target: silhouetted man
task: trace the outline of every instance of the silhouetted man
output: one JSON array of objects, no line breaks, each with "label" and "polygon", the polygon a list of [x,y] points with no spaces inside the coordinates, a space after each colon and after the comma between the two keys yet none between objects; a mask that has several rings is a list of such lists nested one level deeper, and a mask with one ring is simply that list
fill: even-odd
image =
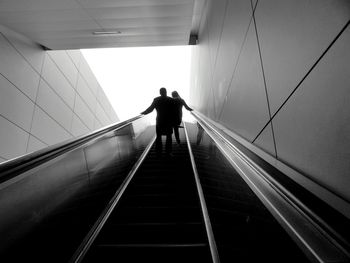
[{"label": "silhouetted man", "polygon": [[166,155],[170,155],[172,148],[172,131],[174,120],[174,106],[173,99],[167,96],[167,92],[164,87],[160,89],[160,96],[155,98],[152,103],[150,107],[149,107],[144,111],[140,114],[147,114],[151,113],[155,108],[157,112],[156,123],[156,150],[157,154],[160,154],[162,150],[162,135],[166,135]]}]

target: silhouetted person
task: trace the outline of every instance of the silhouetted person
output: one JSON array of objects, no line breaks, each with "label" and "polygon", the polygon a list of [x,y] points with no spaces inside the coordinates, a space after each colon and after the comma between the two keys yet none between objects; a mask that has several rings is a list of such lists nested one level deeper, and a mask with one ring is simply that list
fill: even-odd
[{"label": "silhouetted person", "polygon": [[167,92],[165,88],[160,88],[160,96],[155,98],[152,103],[150,107],[149,107],[144,111],[140,114],[147,114],[151,113],[155,108],[157,112],[156,123],[156,151],[159,155],[162,151],[162,135],[166,135],[166,155],[170,155],[172,148],[172,132],[174,120],[174,103],[173,99],[167,96]]},{"label": "silhouetted person", "polygon": [[186,103],[179,95],[177,91],[173,91],[172,94],[173,100],[174,98],[175,111],[174,122],[173,127],[176,140],[179,145],[180,143],[179,132],[178,128],[181,127],[180,125],[182,121],[182,108],[184,105],[186,109],[190,111],[194,110],[193,109],[189,107]]}]

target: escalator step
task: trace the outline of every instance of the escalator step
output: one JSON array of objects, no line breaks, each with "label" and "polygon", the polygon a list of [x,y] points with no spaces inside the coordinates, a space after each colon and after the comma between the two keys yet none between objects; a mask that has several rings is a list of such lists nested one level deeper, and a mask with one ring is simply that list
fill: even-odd
[{"label": "escalator step", "polygon": [[105,227],[103,234],[95,241],[99,244],[165,244],[180,243],[178,244],[187,243],[203,243],[206,239],[205,232],[201,222],[194,222],[190,223],[161,223],[139,224],[110,224]]},{"label": "escalator step", "polygon": [[148,207],[140,207],[136,209],[132,207],[122,207],[118,208],[118,210],[111,214],[110,218],[111,222],[181,222],[183,223],[192,221],[196,221],[201,218],[201,215],[199,207],[182,207],[178,208],[170,207],[154,207],[150,206]]},{"label": "escalator step", "polygon": [[122,262],[132,263],[136,262],[169,263],[175,263],[184,262],[182,263],[196,262],[207,263],[212,262],[207,244],[201,243],[197,243],[195,244],[169,244],[165,245],[163,244],[133,245],[105,246],[98,246],[92,251],[91,251],[87,262],[97,262],[101,263],[112,262]]}]

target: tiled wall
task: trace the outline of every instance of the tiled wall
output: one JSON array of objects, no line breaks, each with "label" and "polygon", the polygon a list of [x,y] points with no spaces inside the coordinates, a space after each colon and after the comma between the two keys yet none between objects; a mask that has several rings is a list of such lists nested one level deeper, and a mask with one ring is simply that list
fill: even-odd
[{"label": "tiled wall", "polygon": [[261,0],[257,1],[237,0],[207,0],[206,11],[202,19],[199,37],[199,44],[193,48],[191,103],[199,111],[223,125],[249,142],[328,190],[343,200],[350,202],[350,177],[348,176],[350,168],[350,87],[350,25],[350,2],[345,0]]},{"label": "tiled wall", "polygon": [[0,162],[22,155],[65,140],[74,137],[81,135],[118,121],[118,118],[109,101],[79,50],[45,51],[39,46],[22,36],[0,25]]}]

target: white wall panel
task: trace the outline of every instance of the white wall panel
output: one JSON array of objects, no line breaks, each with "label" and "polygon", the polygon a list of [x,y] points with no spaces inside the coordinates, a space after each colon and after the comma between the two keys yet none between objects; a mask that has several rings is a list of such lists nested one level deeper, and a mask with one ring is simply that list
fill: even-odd
[{"label": "white wall panel", "polygon": [[[1,120],[0,147],[0,160],[13,158],[26,153],[34,151],[72,137],[82,135],[118,120],[117,116],[85,60],[80,74],[79,72],[80,62],[83,58],[80,50],[56,51],[45,51],[39,46],[24,36],[0,25],[0,116],[4,116]],[[96,119],[95,114],[98,96],[99,96],[99,108],[97,112],[100,120]],[[81,81],[77,83],[79,75]],[[73,108],[78,116],[74,115]]]},{"label": "white wall panel", "polygon": [[105,126],[111,123],[111,122],[107,116],[105,112],[100,105],[101,104],[97,104],[96,111],[96,116],[101,124],[104,126]]},{"label": "white wall panel", "polygon": [[89,84],[90,85],[88,85],[94,95],[96,96],[97,94],[98,89],[99,85],[97,80],[83,56],[81,56],[79,71],[85,79]]},{"label": "white wall panel", "polygon": [[273,114],[290,93],[302,79],[310,68],[317,60],[339,32],[349,19],[350,9],[350,2],[346,0],[312,0],[308,1],[302,0],[285,1],[277,0],[263,0],[258,2],[256,12],[256,19],[262,54],[267,85],[270,97],[272,112]]},{"label": "white wall panel", "polygon": [[93,114],[80,97],[81,96],[77,95],[76,98],[74,111],[80,118],[87,127],[91,130],[93,129],[93,124],[94,116]]},{"label": "white wall panel", "polygon": [[199,51],[199,55],[200,59],[198,75],[199,73],[202,78],[198,87],[200,91],[197,95],[198,97],[199,106],[198,110],[202,111],[206,111],[205,113],[209,115],[216,115],[212,112],[213,108],[205,107],[210,104],[208,102],[213,99],[212,94],[212,77],[211,79],[212,74],[210,62],[209,39],[208,30],[204,30],[202,38],[199,39],[200,44]]},{"label": "white wall panel", "polygon": [[76,137],[85,134],[89,133],[90,131],[76,115],[74,113],[72,124],[71,133]]},{"label": "white wall panel", "polygon": [[227,93],[233,74],[241,49],[246,33],[248,29],[252,14],[250,2],[245,0],[239,0],[235,1],[229,1],[227,8],[226,15],[222,31],[222,34],[216,64],[214,71],[213,85],[217,108],[218,115],[219,115],[223,106],[225,97]]},{"label": "white wall panel", "polygon": [[48,53],[51,58],[61,71],[70,83],[72,87],[76,86],[77,77],[78,75],[78,71],[76,67],[71,59],[66,52],[67,51],[62,50],[59,50],[55,51],[48,51]]},{"label": "white wall panel", "polygon": [[79,68],[81,57],[82,56],[80,50],[67,50],[67,53],[72,60],[75,65],[78,70]]},{"label": "white wall panel", "polygon": [[190,104],[196,109],[199,110],[199,102],[198,97],[201,92],[200,89],[201,75],[199,74],[200,60],[199,52],[200,48],[200,45],[193,45],[191,49],[191,68],[190,81],[189,100]]},{"label": "white wall panel", "polygon": [[103,126],[97,118],[94,118],[94,125],[93,126],[94,130],[96,130],[103,127]]},{"label": "white wall panel", "polygon": [[207,23],[207,28],[209,37],[209,42],[210,62],[211,70],[214,71],[215,63],[216,58],[218,49],[220,44],[221,34],[222,30],[223,22],[225,18],[225,12],[227,1],[228,0],[212,0],[209,5],[210,11],[207,18],[208,22]]},{"label": "white wall panel", "polygon": [[96,108],[97,101],[96,98],[86,83],[84,78],[79,74],[77,85],[77,89],[76,89],[80,96],[91,110],[91,112],[95,112]]},{"label": "white wall panel", "polygon": [[27,150],[27,154],[28,153],[43,149],[44,148],[48,146],[34,137],[30,135],[29,138],[28,146]]},{"label": "white wall panel", "polygon": [[22,155],[26,153],[26,148],[29,134],[13,124],[7,120],[0,116],[0,156],[7,159],[11,159],[18,156]]},{"label": "white wall panel", "polygon": [[73,108],[74,102],[74,94],[75,92],[73,88],[68,81],[59,70],[50,57],[47,55],[45,60],[44,62],[44,66],[42,74],[42,76],[48,83],[65,102],[67,103],[69,107]]},{"label": "white wall panel", "polygon": [[259,136],[254,143],[256,145],[260,148],[267,152],[275,157],[276,157],[276,152],[275,150],[273,137],[272,128],[271,124],[269,124]]},{"label": "white wall panel", "polygon": [[249,29],[246,41],[244,45],[232,83],[229,95],[222,114],[222,122],[228,127],[235,131],[242,136],[250,141],[253,140],[258,133],[269,119],[267,103],[259,54],[254,25],[252,22]]},{"label": "white wall panel", "polygon": [[66,131],[56,122],[49,116],[39,108],[35,107],[31,133],[44,142],[49,145],[51,145],[68,139],[72,137],[67,131]]},{"label": "white wall panel", "polygon": [[[350,19],[350,2],[346,0],[268,0],[252,1],[237,0],[228,2],[223,28],[217,26],[224,13],[217,12],[215,6],[203,13],[197,46],[193,47],[192,57],[190,102],[196,110],[224,125],[238,136],[252,141],[269,120],[268,107],[263,76],[265,73],[268,95],[273,115],[311,69],[310,73],[272,121],[273,126],[269,125],[262,132],[251,147],[258,155],[281,169],[280,158],[289,168],[282,171],[299,182],[309,181],[302,174],[330,190],[326,193],[332,197],[332,191],[346,200],[350,200],[350,181],[347,175],[349,170],[350,143],[349,94],[350,73],[349,64],[349,28],[328,51],[316,67],[312,68]],[[256,14],[243,47],[231,85],[228,84],[239,54],[237,50],[252,13],[250,2],[256,4]],[[222,33],[216,61],[213,62],[214,52],[209,53],[213,48],[222,28]],[[313,186],[301,184],[323,199],[322,194],[312,190]],[[257,44],[260,44],[263,65],[261,65]],[[336,208],[332,198],[324,199]],[[258,40],[254,31],[254,21],[256,21]],[[293,168],[302,173],[296,176]],[[215,0],[209,0],[210,5],[216,4]],[[207,77],[214,72],[213,79]],[[222,117],[218,117],[222,108]],[[213,110],[214,102],[217,108]]]},{"label": "white wall panel", "polygon": [[311,73],[274,119],[274,124],[278,156],[283,161],[303,171],[314,179],[336,192],[350,201],[350,179],[347,175],[350,168],[349,158],[350,154],[350,107],[349,103],[350,99],[349,85],[350,81],[350,55],[349,51],[350,35],[350,29],[348,28]]},{"label": "white wall panel", "polygon": [[37,104],[49,115],[59,123],[64,128],[68,131],[70,130],[71,126],[73,112],[72,111],[55,92],[53,92],[51,88],[42,80],[40,83],[37,100]]},{"label": "white wall panel", "polygon": [[108,117],[109,119],[110,115],[109,117],[111,111],[114,111],[109,101],[109,100],[105,94],[102,88],[102,87],[99,86],[98,94],[97,95],[97,99],[99,103],[99,104],[104,110]]},{"label": "white wall panel", "polygon": [[18,51],[21,55],[25,57],[25,58],[36,71],[40,73],[41,72],[42,64],[45,53],[43,49],[37,44],[33,42],[27,38],[4,27],[0,25],[0,29],[1,31],[10,42]]},{"label": "white wall panel", "polygon": [[111,106],[111,110],[109,115],[110,119],[112,122],[113,123],[118,122],[119,120],[119,119],[113,108]]},{"label": "white wall panel", "polygon": [[26,96],[1,75],[0,76],[0,114],[15,123],[22,128],[29,132],[32,119],[32,116],[34,108],[34,103]]},{"label": "white wall panel", "polygon": [[39,79],[39,75],[29,64],[9,43],[3,36],[4,35],[0,34],[0,73],[20,89],[30,98],[35,101],[36,92],[38,87]]}]

